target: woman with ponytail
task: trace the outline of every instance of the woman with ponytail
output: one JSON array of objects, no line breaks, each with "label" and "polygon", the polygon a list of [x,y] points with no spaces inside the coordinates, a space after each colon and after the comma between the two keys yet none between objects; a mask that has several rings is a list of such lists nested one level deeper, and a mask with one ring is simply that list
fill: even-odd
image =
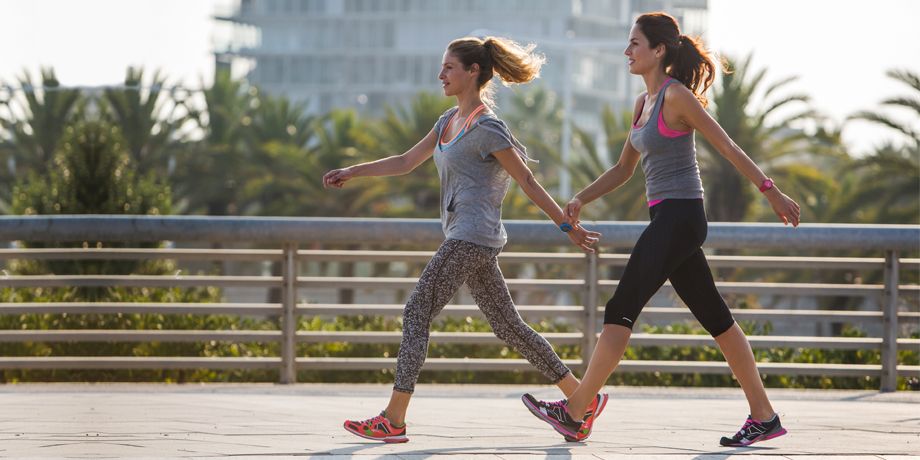
[{"label": "woman with ponytail", "polygon": [[[328,172],[323,177],[324,187],[341,188],[349,179],[362,176],[389,176],[407,174],[433,156],[441,182],[441,220],[446,239],[426,266],[405,307],[402,339],[398,355],[394,386],[388,406],[381,414],[366,420],[345,420],[345,430],[360,437],[392,443],[407,442],[405,422],[407,408],[427,353],[430,324],[464,282],[497,336],[520,353],[567,396],[572,394],[579,383],[547,341],[523,321],[515,307],[497,262],[497,257],[508,238],[501,222],[501,205],[513,178],[533,202],[544,211],[575,245],[589,252],[600,235],[565,221],[563,211],[536,180],[526,163],[529,159],[524,148],[491,109],[491,79],[496,75],[506,84],[529,82],[538,76],[544,58],[533,53],[534,45],[523,47],[509,40],[490,37],[485,39],[463,38],[451,42],[443,56],[440,78],[445,96],[457,97],[457,106],[447,110],[419,143],[403,154]],[[604,406],[606,396],[596,395],[594,402],[586,405],[587,427]],[[582,440],[589,434],[589,430],[571,435],[571,440]]]},{"label": "woman with ponytail", "polygon": [[625,53],[630,72],[643,78],[647,90],[636,99],[632,130],[617,163],[575,196],[565,207],[566,219],[576,224],[583,206],[618,188],[630,178],[640,160],[646,177],[646,192],[651,220],[632,251],[615,293],[606,306],[603,329],[581,384],[567,401],[543,402],[526,393],[522,399],[529,410],[567,437],[581,428],[587,407],[615,369],[625,351],[635,322],[643,306],[667,280],[702,325],[714,338],[743,390],[749,405],[750,414],[738,433],[720,440],[722,446],[744,446],[786,434],[766,394],[750,345],[717,289],[701,246],[707,235],[707,223],[703,205],[703,189],[696,157],[694,134],[697,130],[761,192],[783,224],[799,225],[800,209],[797,203],[784,194],[732,140],[704,108],[707,102],[704,94],[714,80],[716,65],[699,41],[681,34],[675,19],[663,12],[640,15],[632,28]]}]

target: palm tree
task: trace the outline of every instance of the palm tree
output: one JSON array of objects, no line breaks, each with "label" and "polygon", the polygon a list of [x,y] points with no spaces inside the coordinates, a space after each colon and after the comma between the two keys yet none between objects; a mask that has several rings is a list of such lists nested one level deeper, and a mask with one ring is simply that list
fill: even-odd
[{"label": "palm tree", "polygon": [[148,87],[144,87],[144,70],[140,68],[128,67],[124,81],[124,88],[114,89],[106,89],[104,93],[105,116],[120,126],[130,154],[139,174],[143,175],[153,171],[161,177],[167,176],[170,151],[179,136],[179,131],[186,119],[179,115],[185,110],[185,99],[171,100],[167,97],[166,78],[157,71],[149,80]]},{"label": "palm tree", "polygon": [[78,90],[62,88],[53,69],[49,67],[40,69],[40,82],[34,82],[32,77],[26,70],[18,79],[17,85],[21,92],[15,91],[8,99],[0,101],[5,113],[0,115],[0,128],[7,133],[9,140],[4,144],[15,165],[14,177],[19,173],[31,171],[41,175],[47,172],[55,151],[64,135],[65,129],[79,109],[82,98]]},{"label": "palm tree", "polygon": [[[552,195],[559,184],[559,173],[563,167],[560,154],[561,130],[563,120],[560,102],[553,91],[539,85],[525,90],[512,92],[508,100],[508,109],[503,116],[514,136],[526,146],[528,155],[540,163],[529,165],[537,179]],[[539,208],[532,204],[519,187],[512,187],[503,205],[503,217],[507,219],[540,219],[544,218]]]},{"label": "palm tree", "polygon": [[[370,125],[382,155],[398,154],[406,151],[412,147],[429,133],[440,116],[453,105],[453,100],[434,93],[423,92],[416,95],[407,107],[387,107],[383,119]],[[439,212],[440,197],[439,178],[433,161],[428,161],[398,182],[401,193],[390,200],[389,215],[404,217],[437,217]]]},{"label": "palm tree", "polygon": [[253,155],[242,185],[240,211],[245,214],[276,215],[296,216],[309,214],[307,208],[313,200],[302,199],[310,193],[308,183],[317,173],[310,168],[310,155],[307,147],[313,140],[316,134],[316,119],[306,114],[306,104],[302,102],[296,103],[282,97],[263,96],[255,110],[247,144]]},{"label": "palm tree", "polygon": [[504,118],[512,132],[527,148],[529,156],[541,162],[534,172],[540,178],[543,185],[552,188],[557,184],[559,167],[562,168],[560,148],[563,117],[561,104],[554,92],[542,86],[535,86],[525,91],[514,91],[508,100],[510,108]]},{"label": "palm tree", "polygon": [[202,141],[185,145],[180,153],[176,181],[177,194],[184,201],[183,206],[193,212],[204,212],[208,215],[239,214],[240,185],[246,182],[245,175],[250,167],[250,155],[243,143],[249,134],[252,121],[253,110],[258,92],[241,81],[233,79],[227,70],[220,69],[216,71],[213,85],[204,91],[205,106],[204,110],[191,109],[189,115],[205,133]]},{"label": "palm tree", "polygon": [[264,95],[259,98],[252,116],[252,124],[248,141],[252,147],[256,147],[271,143],[278,143],[298,147],[305,147],[311,140],[314,134],[313,129],[314,117],[307,115],[307,104],[303,102],[294,102],[285,97],[275,97]]},{"label": "palm tree", "polygon": [[879,147],[870,155],[855,161],[850,169],[853,186],[842,199],[836,209],[838,216],[860,222],[920,224],[920,129],[915,127],[920,125],[920,76],[908,70],[889,70],[885,75],[906,85],[912,90],[912,94],[882,100],[882,106],[907,109],[913,115],[909,122],[901,122],[884,113],[864,111],[852,115],[849,119],[861,119],[890,128],[904,139],[903,145],[887,144]]},{"label": "palm tree", "polygon": [[393,194],[394,185],[381,178],[364,178],[332,193],[322,190],[321,176],[327,171],[348,166],[371,159],[367,152],[379,151],[377,141],[367,123],[360,119],[353,110],[334,110],[320,119],[316,129],[317,143],[310,151],[309,169],[313,172],[305,183],[310,196],[318,197],[309,204],[311,214],[321,216],[340,216],[345,217],[380,216],[387,212],[389,201],[385,198]]},{"label": "palm tree", "polygon": [[[920,117],[920,75],[908,70],[893,69],[886,72],[887,76],[908,86],[913,90],[913,94],[891,98],[882,101],[882,106],[889,107],[902,108],[913,112],[914,117]],[[920,149],[920,128],[912,126],[917,124],[917,118],[912,120],[912,124],[898,121],[886,114],[868,111],[862,111],[853,115],[848,119],[861,119],[888,127],[904,137],[907,142],[913,145],[914,150]]]},{"label": "palm tree", "polygon": [[[831,182],[819,168],[818,162],[840,158],[835,151],[815,146],[810,135],[800,130],[793,130],[789,126],[795,122],[814,118],[817,114],[807,106],[810,98],[803,94],[777,94],[798,77],[788,77],[772,83],[762,90],[762,107],[753,107],[754,97],[762,89],[767,69],[756,71],[750,67],[751,55],[736,66],[730,58],[727,66],[734,71],[722,76],[720,83],[713,88],[713,115],[732,140],[737,144],[770,176],[791,196],[818,196],[826,194]],[[750,214],[755,203],[756,192],[728,161],[724,160],[705,139],[701,139],[702,150],[700,156],[701,170],[706,188],[707,212],[713,221],[741,221]],[[806,106],[786,115],[780,113],[802,105]],[[770,121],[779,115],[779,121]]]}]

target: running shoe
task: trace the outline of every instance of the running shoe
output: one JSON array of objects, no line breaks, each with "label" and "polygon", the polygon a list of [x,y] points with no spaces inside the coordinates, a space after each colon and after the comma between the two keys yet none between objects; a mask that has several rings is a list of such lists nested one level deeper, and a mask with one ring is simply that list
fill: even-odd
[{"label": "running shoe", "polygon": [[377,440],[387,443],[400,443],[409,442],[406,433],[406,426],[396,427],[385,417],[385,412],[381,412],[378,416],[362,421],[345,420],[344,424],[344,428],[349,432],[355,435],[366,439]]},{"label": "running shoe", "polygon": [[722,437],[719,443],[723,446],[730,447],[741,447],[750,445],[754,443],[771,439],[784,435],[788,432],[781,425],[779,416],[775,415],[770,421],[758,421],[749,416],[739,431],[732,437]]},{"label": "running shoe", "polygon": [[583,421],[573,420],[566,409],[567,400],[547,402],[539,400],[529,394],[524,394],[521,399],[530,412],[538,418],[549,424],[569,442],[578,442],[587,439],[590,435],[594,420],[603,411],[608,399],[607,394],[598,394],[587,411]]},{"label": "running shoe", "polygon": [[588,408],[583,422],[579,430],[574,438],[566,438],[566,441],[571,442],[581,442],[586,440],[591,434],[594,421],[603,411],[609,399],[607,394],[597,394],[591,405]]}]

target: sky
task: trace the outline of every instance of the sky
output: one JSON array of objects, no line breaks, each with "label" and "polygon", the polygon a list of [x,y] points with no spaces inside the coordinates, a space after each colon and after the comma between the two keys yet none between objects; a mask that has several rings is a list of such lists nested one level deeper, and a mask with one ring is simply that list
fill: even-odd
[{"label": "sky", "polygon": [[[708,47],[719,53],[731,56],[744,56],[753,52],[753,66],[766,69],[768,83],[791,75],[800,77],[788,90],[810,94],[813,106],[836,124],[858,110],[880,110],[879,102],[888,97],[909,94],[909,89],[883,75],[890,68],[906,68],[920,73],[920,35],[915,24],[920,15],[920,0],[709,0],[709,26],[705,34]],[[41,66],[53,65],[63,85],[94,86],[121,83],[128,65],[161,70],[173,81],[196,87],[210,82],[213,67],[212,48],[217,33],[212,15],[225,1],[217,0],[0,0],[0,16],[4,19],[0,37],[0,81],[10,83],[27,68],[34,72]],[[844,140],[857,155],[895,137],[885,129],[858,121],[845,124]],[[889,112],[897,118],[908,119],[895,109]]]}]

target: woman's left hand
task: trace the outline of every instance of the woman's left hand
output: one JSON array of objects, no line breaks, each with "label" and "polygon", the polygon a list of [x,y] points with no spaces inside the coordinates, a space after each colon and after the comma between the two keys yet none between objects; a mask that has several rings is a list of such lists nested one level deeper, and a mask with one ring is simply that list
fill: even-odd
[{"label": "woman's left hand", "polygon": [[566,234],[573,243],[581,248],[586,252],[591,253],[596,252],[591,246],[597,243],[601,234],[598,232],[590,231],[575,222],[572,230]]},{"label": "woman's left hand", "polygon": [[766,191],[767,198],[770,203],[773,210],[780,219],[787,225],[791,223],[796,228],[800,222],[800,207],[796,202],[786,195],[778,190],[774,190]]}]

